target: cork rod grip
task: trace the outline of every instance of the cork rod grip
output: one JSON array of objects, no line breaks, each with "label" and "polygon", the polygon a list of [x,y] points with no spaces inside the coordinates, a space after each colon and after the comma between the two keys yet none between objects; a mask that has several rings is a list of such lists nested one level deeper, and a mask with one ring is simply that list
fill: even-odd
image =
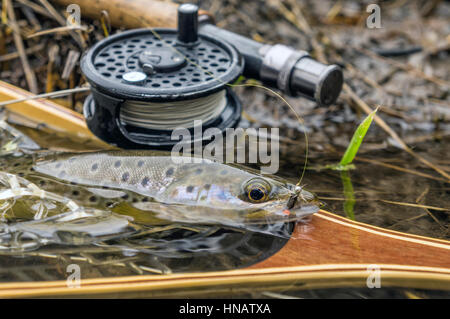
[{"label": "cork rod grip", "polygon": [[[100,19],[102,10],[107,11],[111,22],[111,25],[115,27],[124,27],[128,29],[146,27],[158,27],[177,28],[177,12],[178,4],[166,1],[148,0],[51,0],[52,5],[67,6],[71,4],[76,4],[80,6],[81,10],[81,18],[86,17],[94,19]],[[199,15],[209,14],[205,11],[200,10]]]}]

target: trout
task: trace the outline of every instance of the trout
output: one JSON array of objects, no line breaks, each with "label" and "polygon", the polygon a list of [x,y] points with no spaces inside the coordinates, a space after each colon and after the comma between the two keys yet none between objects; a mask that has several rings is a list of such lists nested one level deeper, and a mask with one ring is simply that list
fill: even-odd
[{"label": "trout", "polygon": [[176,222],[203,224],[218,224],[234,226],[241,226],[245,224],[253,224],[295,221],[319,211],[318,201],[314,195],[300,187],[273,177],[262,176],[242,167],[215,162],[211,160],[186,157],[173,157],[166,153],[154,151],[108,151],[101,152],[40,156],[31,163],[26,161],[7,170],[11,173],[17,173],[43,189],[69,197],[82,206],[100,208],[105,207],[113,211],[125,211],[123,203],[134,213],[133,217],[139,220],[144,215],[151,212],[157,219]]}]

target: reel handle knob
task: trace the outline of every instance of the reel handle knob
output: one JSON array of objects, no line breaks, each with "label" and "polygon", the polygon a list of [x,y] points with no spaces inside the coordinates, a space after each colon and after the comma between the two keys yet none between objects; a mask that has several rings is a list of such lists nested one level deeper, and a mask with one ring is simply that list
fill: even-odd
[{"label": "reel handle knob", "polygon": [[178,10],[178,41],[182,44],[192,44],[198,41],[198,11],[199,9],[197,5],[189,3],[179,5]]}]

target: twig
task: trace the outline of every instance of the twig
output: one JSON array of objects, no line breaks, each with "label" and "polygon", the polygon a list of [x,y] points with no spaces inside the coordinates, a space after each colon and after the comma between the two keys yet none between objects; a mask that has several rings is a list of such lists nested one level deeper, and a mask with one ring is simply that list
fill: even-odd
[{"label": "twig", "polygon": [[29,7],[22,4],[19,4],[21,10],[25,16],[32,26],[33,31],[34,30],[38,30],[42,29],[42,27],[40,23],[38,18],[36,16],[34,11],[30,8]]},{"label": "twig", "polygon": [[74,50],[70,50],[62,73],[61,77],[63,80],[67,80],[72,73],[73,70],[77,63],[80,56],[80,52]]},{"label": "twig", "polygon": [[39,1],[56,21],[63,26],[66,25],[66,21],[54,7],[46,0],[39,0]]},{"label": "twig", "polygon": [[345,64],[345,68],[355,76],[359,77],[360,78],[367,84],[378,90],[381,94],[387,92],[374,80],[365,75],[363,72],[353,66],[351,63],[341,61]]},{"label": "twig", "polygon": [[417,171],[416,171],[391,164],[371,159],[362,158],[360,157],[356,157],[355,160],[358,161],[365,162],[389,168],[403,172],[426,178],[444,182],[447,182],[447,180],[442,178],[433,176],[428,174]]},{"label": "twig", "polygon": [[86,26],[61,26],[63,27],[58,27],[47,30],[43,30],[32,34],[27,36],[27,39],[44,35],[52,34],[53,33],[57,33],[70,32],[74,30],[88,31]]},{"label": "twig", "polygon": [[416,216],[403,220],[405,222],[410,222],[418,219],[428,215],[427,213],[423,213],[421,214],[420,214]]},{"label": "twig", "polygon": [[[429,210],[428,208],[423,208],[430,217],[440,226],[442,230],[446,231],[447,229]],[[419,196],[416,200],[416,203],[419,204],[423,201],[426,195],[427,195],[429,191],[429,187],[428,185],[425,189]]]},{"label": "twig", "polygon": [[37,4],[27,0],[15,0],[18,2],[24,5],[29,7],[39,14],[52,18],[52,15],[48,13],[45,9]]},{"label": "twig", "polygon": [[36,94],[38,92],[38,88],[35,74],[29,63],[25,50],[22,37],[21,37],[19,28],[17,24],[13,6],[11,0],[5,0],[6,2],[7,11],[9,19],[9,24],[13,32],[14,41],[20,57],[24,70],[28,86],[31,92]]},{"label": "twig", "polygon": [[[19,52],[14,52],[10,53],[0,56],[0,62],[3,62],[11,60],[18,58],[20,58],[20,56]],[[25,52],[26,55],[29,55],[37,52],[42,50],[45,46],[44,42],[39,44],[34,46],[26,49]]]},{"label": "twig", "polygon": [[289,0],[289,4],[291,5],[293,11],[291,12],[288,10],[282,2],[280,2],[280,7],[283,12],[288,20],[299,28],[306,34],[310,35],[312,34],[312,30],[307,20],[303,14],[300,6],[297,1],[295,1]]},{"label": "twig", "polygon": [[385,200],[380,199],[380,201],[387,203],[394,204],[402,206],[415,207],[427,209],[430,209],[439,211],[443,211],[445,212],[450,211],[450,209],[432,206],[425,205],[419,204],[410,203],[400,202]]},{"label": "twig", "polygon": [[379,60],[413,74],[416,76],[431,82],[437,85],[446,87],[450,89],[450,83],[446,81],[436,77],[430,76],[426,74],[420,70],[411,65],[406,65],[402,63],[392,59],[380,56],[380,55],[364,48],[354,47],[354,49],[374,59]]},{"label": "twig", "polygon": [[104,33],[105,37],[108,37],[111,32],[111,23],[108,11],[104,10],[102,10],[101,13],[101,20],[100,18],[102,28]]},{"label": "twig", "polygon": [[427,185],[423,192],[417,197],[415,202],[418,203],[422,202],[422,201],[428,193],[430,188],[428,185]]},{"label": "twig", "polygon": [[55,83],[54,76],[54,70],[55,62],[57,58],[59,51],[59,46],[55,44],[51,46],[48,52],[49,60],[47,64],[47,71],[46,92],[48,93],[54,91],[53,86],[54,81]]}]

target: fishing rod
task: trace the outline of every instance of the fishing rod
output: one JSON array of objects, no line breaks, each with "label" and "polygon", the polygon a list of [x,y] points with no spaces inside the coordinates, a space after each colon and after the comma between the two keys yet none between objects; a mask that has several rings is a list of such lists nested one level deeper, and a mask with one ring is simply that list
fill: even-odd
[{"label": "fishing rod", "polygon": [[[97,136],[108,143],[125,148],[152,148],[169,149],[181,141],[172,136],[173,129],[182,126],[194,132],[194,120],[200,120],[202,131],[211,128],[217,128],[223,133],[226,129],[238,126],[242,110],[241,102],[232,90],[233,84],[240,76],[259,80],[265,85],[291,96],[301,96],[316,101],[318,105],[326,106],[335,102],[341,90],[343,82],[342,70],[336,65],[326,65],[314,60],[308,53],[280,44],[272,45],[261,43],[215,26],[210,15],[193,4],[176,5],[157,1],[125,0],[97,1],[92,6],[85,1],[71,1],[55,0],[59,5],[79,4],[83,14],[95,18],[103,11],[107,11],[112,22],[118,20],[125,28],[149,25],[178,26],[174,28],[150,28],[129,30],[106,38],[98,42],[86,52],[81,63],[81,69],[91,86],[91,95],[85,100],[84,113],[88,127]],[[202,136],[198,138],[203,142],[209,141],[211,137]],[[121,8],[119,17],[117,8]]]}]

